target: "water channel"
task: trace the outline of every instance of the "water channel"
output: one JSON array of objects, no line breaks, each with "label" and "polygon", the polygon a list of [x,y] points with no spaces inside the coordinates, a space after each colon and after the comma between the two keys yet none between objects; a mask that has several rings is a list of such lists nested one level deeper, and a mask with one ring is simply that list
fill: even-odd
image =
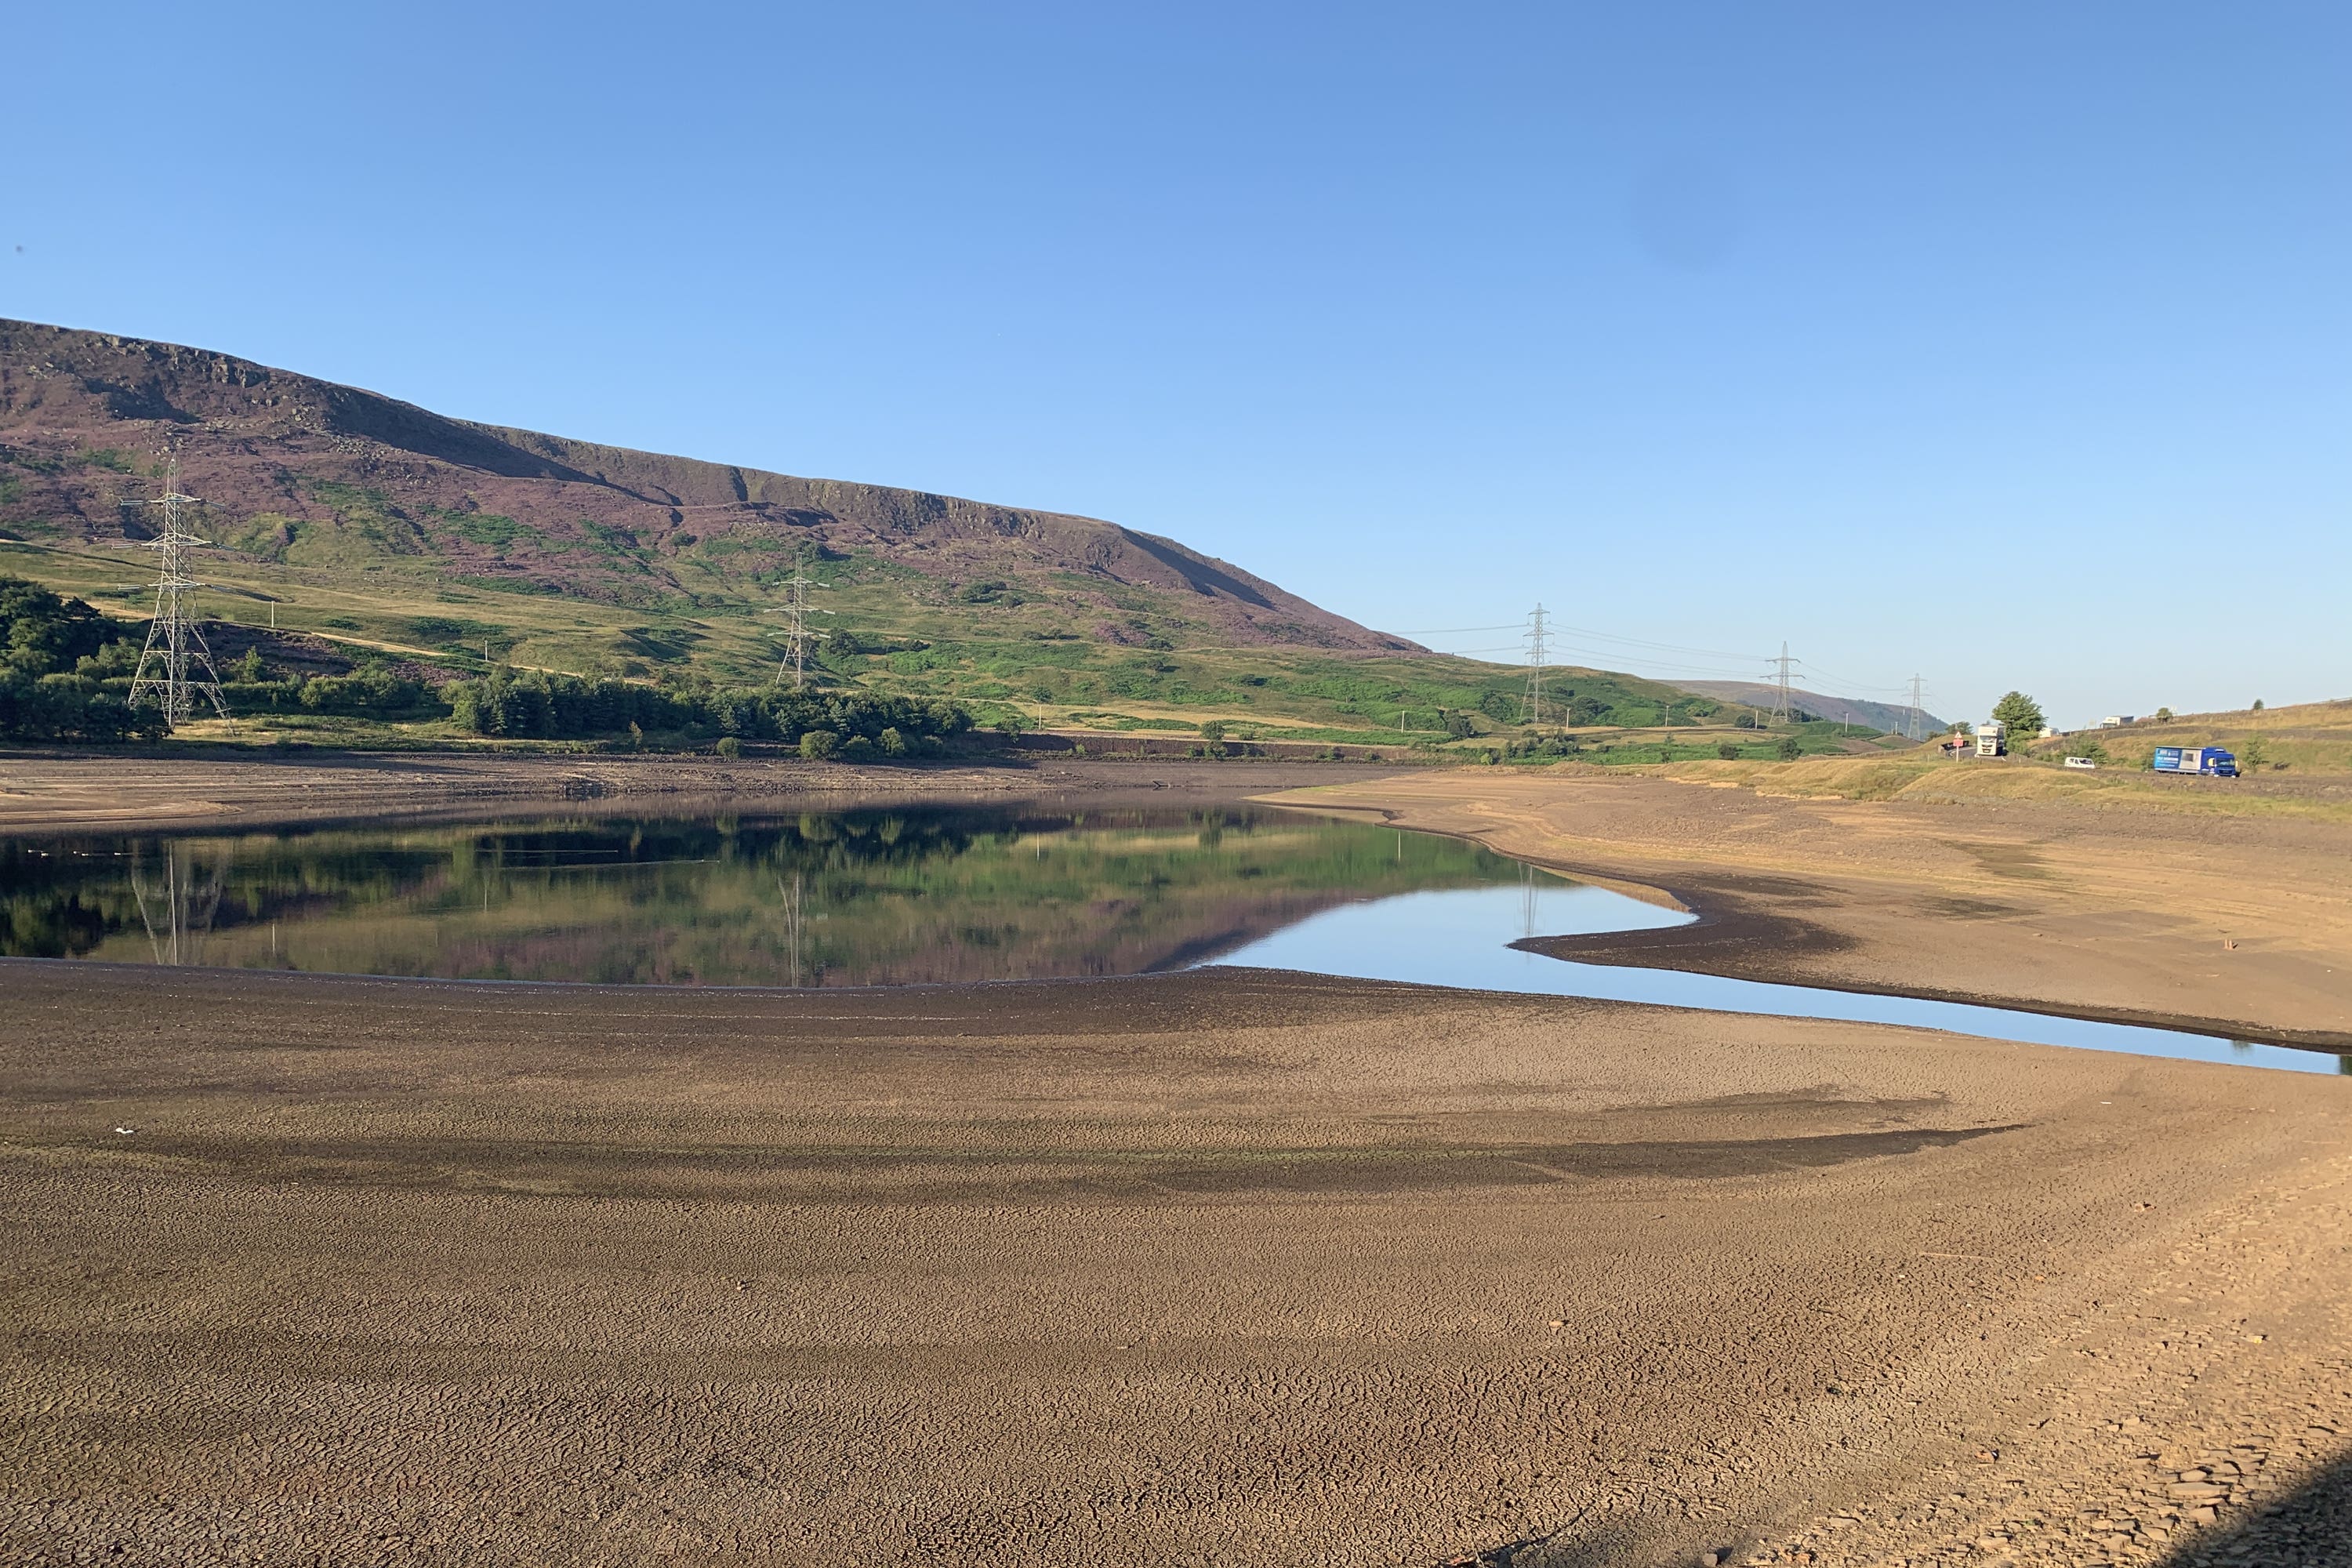
[{"label": "water channel", "polygon": [[2306,1071],[2352,1070],[2352,1058],[2187,1033],[1972,1006],[1562,961],[1510,947],[1524,937],[1655,928],[1692,918],[1600,887],[1573,882],[1453,840],[1252,806],[1082,811],[910,806],[735,819],[548,818],[478,824],[0,840],[0,955],[466,979],[739,985],[849,986],[1138,974],[1218,963],[1473,988],[1932,1026],[1979,1036]]}]

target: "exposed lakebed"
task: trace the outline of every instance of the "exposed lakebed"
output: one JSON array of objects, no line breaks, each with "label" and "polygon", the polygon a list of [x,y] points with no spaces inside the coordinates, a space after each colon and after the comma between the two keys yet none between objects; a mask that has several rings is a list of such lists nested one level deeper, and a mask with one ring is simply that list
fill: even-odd
[{"label": "exposed lakebed", "polygon": [[53,838],[0,843],[0,955],[465,979],[671,984],[846,986],[1122,975],[1220,963],[1463,987],[1933,1026],[1979,1036],[2311,1071],[2338,1071],[2336,1057],[2188,1033],[1944,1003],[1567,962],[1510,946],[1528,937],[1653,929],[1692,918],[1607,889],[1572,882],[1451,839],[1255,807],[1069,811],[904,806],[753,818],[515,820],[484,824]]}]

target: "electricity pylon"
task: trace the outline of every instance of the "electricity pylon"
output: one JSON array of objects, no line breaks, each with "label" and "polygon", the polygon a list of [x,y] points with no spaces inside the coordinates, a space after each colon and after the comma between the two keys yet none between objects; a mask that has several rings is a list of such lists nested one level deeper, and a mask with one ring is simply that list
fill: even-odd
[{"label": "electricity pylon", "polygon": [[186,530],[180,509],[198,500],[178,492],[176,458],[171,460],[163,495],[144,504],[163,506],[164,521],[162,535],[145,544],[162,556],[154,612],[128,700],[132,706],[149,703],[160,710],[168,727],[176,727],[191,718],[199,694],[207,699],[219,718],[229,717],[217,673],[197,620],[192,595],[203,584],[190,576],[189,550],[208,543]]},{"label": "electricity pylon", "polygon": [[796,560],[793,575],[782,584],[787,591],[787,600],[781,612],[787,617],[785,635],[787,648],[778,672],[780,684],[788,669],[795,690],[804,690],[806,650],[814,635],[809,627],[807,616],[833,613],[810,605],[806,599],[807,589],[831,587],[806,575],[805,551]]},{"label": "electricity pylon", "polygon": [[1528,647],[1529,667],[1525,704],[1528,720],[1534,725],[1540,726],[1542,714],[1542,680],[1547,657],[1545,609],[1538,602],[1530,616],[1528,631],[1525,634]]},{"label": "electricity pylon", "polygon": [[1786,723],[1791,720],[1793,713],[1790,688],[1790,666],[1800,660],[1793,659],[1788,653],[1788,644],[1784,640],[1781,656],[1765,662],[1776,665],[1778,689],[1775,719],[1776,722]]}]

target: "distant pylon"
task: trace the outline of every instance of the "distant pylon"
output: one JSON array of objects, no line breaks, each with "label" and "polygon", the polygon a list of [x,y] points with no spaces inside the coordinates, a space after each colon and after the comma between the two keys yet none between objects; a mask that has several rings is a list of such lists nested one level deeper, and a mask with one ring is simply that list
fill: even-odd
[{"label": "distant pylon", "polygon": [[1545,608],[1538,602],[1530,616],[1528,631],[1525,634],[1528,647],[1529,667],[1525,704],[1528,721],[1539,727],[1542,716],[1542,682],[1548,650],[1546,644]]},{"label": "distant pylon", "polygon": [[176,727],[191,718],[199,693],[209,700],[218,717],[229,717],[215,668],[195,616],[192,595],[202,584],[189,576],[188,551],[207,543],[186,530],[180,509],[197,500],[178,491],[176,458],[171,459],[163,495],[146,503],[163,507],[163,532],[145,546],[161,553],[161,568],[156,589],[155,610],[128,700],[133,707],[148,703],[161,710],[168,727]]},{"label": "distant pylon", "polygon": [[1906,737],[1915,741],[1923,739],[1922,677],[1915,673],[1909,681],[1910,690],[1910,714],[1906,728]]},{"label": "distant pylon", "polygon": [[806,650],[813,636],[807,622],[808,616],[832,613],[809,605],[806,598],[806,590],[831,586],[807,577],[805,551],[795,561],[793,574],[782,584],[787,591],[787,599],[782,612],[786,616],[786,652],[778,670],[780,683],[789,670],[794,690],[804,690]]},{"label": "distant pylon", "polygon": [[1777,665],[1777,679],[1778,688],[1775,722],[1789,722],[1793,713],[1790,688],[1790,666],[1796,662],[1788,653],[1788,644],[1784,639],[1781,655],[1778,658],[1766,661]]}]

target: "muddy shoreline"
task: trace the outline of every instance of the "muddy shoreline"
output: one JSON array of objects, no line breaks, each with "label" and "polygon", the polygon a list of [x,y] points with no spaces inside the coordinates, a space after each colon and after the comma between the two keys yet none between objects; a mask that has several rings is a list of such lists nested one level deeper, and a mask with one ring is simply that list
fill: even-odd
[{"label": "muddy shoreline", "polygon": [[1693,910],[1707,918],[1680,931],[1539,943],[1538,951],[1588,961],[2165,1026],[2322,1050],[2352,1050],[2352,830],[2338,824],[2276,817],[2204,818],[2041,804],[1996,807],[1800,800],[1567,767],[1495,779],[1484,769],[1334,784],[1268,796],[1268,802],[1458,837],[1517,858]]},{"label": "muddy shoreline", "polygon": [[[2318,1495],[2319,1530],[2352,1529],[2320,1488],[2346,1441],[2289,1433],[2352,1401],[2340,1238],[2352,1205],[2352,1083],[1836,1024],[1228,971],[1098,982],[804,993],[449,983],[26,962],[0,966],[13,1026],[0,1041],[0,1301],[14,1330],[1,1347],[0,1554],[17,1561],[280,1559],[366,1540],[378,1561],[807,1562],[850,1538],[873,1563],[1437,1563],[1511,1547],[1516,1568],[1657,1565],[1801,1549],[1843,1563],[1833,1513],[1921,1562],[2000,1529],[2054,1563],[2154,1563],[2173,1542],[2222,1539],[2268,1495]],[[2253,1477],[2202,1527],[2174,1499],[2134,1492],[2141,1449],[2195,1457],[2216,1447]],[[2121,1519],[2140,1546],[2118,1554],[2099,1535]]]},{"label": "muddy shoreline", "polygon": [[[520,810],[553,811],[569,817],[734,814],[926,804],[1175,806],[1252,801],[1452,837],[1699,917],[1690,925],[1652,931],[1538,938],[1512,944],[1559,958],[2152,1026],[2335,1054],[2352,1054],[2352,1030],[2038,993],[1995,981],[1977,987],[1926,984],[1880,954],[1884,936],[1841,929],[1832,913],[1852,890],[1792,869],[1766,872],[1696,868],[1681,860],[1559,853],[1566,846],[1421,809],[1400,791],[1426,791],[1431,780],[1357,764],[1234,761],[1181,763],[1037,757],[883,768],[673,755],[568,757],[394,753],[201,758],[181,765],[63,750],[0,754],[0,833],[36,838],[93,832],[168,832],[477,821]],[[1910,921],[1964,951],[1982,922],[1948,918],[1956,900],[1911,910]],[[1649,780],[1626,780],[1676,803],[1715,805],[1724,795]],[[1451,775],[1483,784],[1483,771]]]},{"label": "muddy shoreline", "polygon": [[0,752],[0,833],[30,837],[90,831],[142,832],[465,820],[510,808],[548,807],[586,816],[778,811],[907,804],[1084,801],[1101,805],[1165,805],[1239,797],[1317,784],[1381,767],[1355,763],[1161,762],[1037,757],[880,766],[691,755],[501,756],[454,753],[327,753],[169,760],[77,752]]}]

